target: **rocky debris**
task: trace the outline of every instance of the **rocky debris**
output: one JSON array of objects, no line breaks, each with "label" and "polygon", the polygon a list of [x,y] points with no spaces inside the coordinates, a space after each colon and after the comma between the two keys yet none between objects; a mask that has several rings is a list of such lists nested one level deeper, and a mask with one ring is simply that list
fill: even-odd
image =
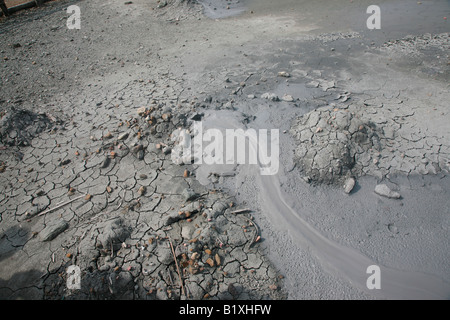
[{"label": "rocky debris", "polygon": [[376,186],[374,192],[379,195],[385,197],[392,199],[400,199],[401,197],[401,195],[397,192],[392,190],[385,184],[380,184]]},{"label": "rocky debris", "polygon": [[2,113],[0,123],[0,142],[6,145],[13,146],[30,146],[32,139],[45,131],[50,131],[58,127],[62,122],[50,115],[45,113],[36,113],[28,110],[22,109],[11,108],[11,110]]},{"label": "rocky debris", "polygon": [[61,221],[58,221],[54,224],[48,226],[42,230],[39,234],[41,241],[46,242],[46,241],[50,241],[54,239],[60,234],[66,230],[69,226],[68,222],[64,220],[59,220]]}]

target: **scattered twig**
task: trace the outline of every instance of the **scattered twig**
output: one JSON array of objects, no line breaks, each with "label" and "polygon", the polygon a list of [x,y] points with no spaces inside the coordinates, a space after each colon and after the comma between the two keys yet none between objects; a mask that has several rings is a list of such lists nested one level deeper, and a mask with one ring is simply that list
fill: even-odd
[{"label": "scattered twig", "polygon": [[124,192],[120,202],[116,210],[118,210],[122,205],[125,197],[126,189],[124,189]]},{"label": "scattered twig", "polygon": [[175,253],[173,245],[171,240],[169,236],[168,238],[172,252],[175,263],[176,264],[177,272],[178,273],[183,295],[186,296],[182,280],[181,274],[179,269],[178,264]]},{"label": "scattered twig", "polygon": [[111,244],[111,258],[113,258],[114,254],[114,250],[112,241],[110,242]]},{"label": "scattered twig", "polygon": [[258,238],[259,233],[259,229],[257,225],[251,220],[248,221],[255,227],[256,231],[254,238],[253,243],[256,243]]},{"label": "scattered twig", "polygon": [[230,212],[232,213],[230,214],[239,214],[249,212],[253,211],[252,210],[247,208],[248,209],[242,209]]},{"label": "scattered twig", "polygon": [[168,273],[171,285],[174,286],[174,284],[171,274],[170,269]]},{"label": "scattered twig", "polygon": [[66,202],[61,203],[57,205],[53,208],[46,210],[37,215],[38,216],[42,216],[46,214],[54,211],[69,204],[86,196],[87,195],[82,195],[78,197],[73,199]]}]

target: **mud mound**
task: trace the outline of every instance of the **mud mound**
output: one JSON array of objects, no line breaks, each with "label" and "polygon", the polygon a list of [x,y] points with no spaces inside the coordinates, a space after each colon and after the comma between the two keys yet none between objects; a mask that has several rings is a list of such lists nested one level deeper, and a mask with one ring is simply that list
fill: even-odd
[{"label": "mud mound", "polygon": [[365,167],[369,166],[375,157],[374,153],[381,150],[380,138],[381,134],[374,123],[360,119],[356,114],[347,110],[324,107],[313,111],[295,120],[291,132],[297,143],[295,154],[297,162],[305,174],[305,179],[310,181],[330,183],[341,182],[345,177],[363,175]]},{"label": "mud mound", "polygon": [[14,146],[25,146],[30,145],[32,139],[44,131],[52,129],[58,120],[44,113],[35,113],[31,111],[22,109],[11,109],[10,111],[2,112],[2,117],[0,121],[0,142],[5,145]]}]

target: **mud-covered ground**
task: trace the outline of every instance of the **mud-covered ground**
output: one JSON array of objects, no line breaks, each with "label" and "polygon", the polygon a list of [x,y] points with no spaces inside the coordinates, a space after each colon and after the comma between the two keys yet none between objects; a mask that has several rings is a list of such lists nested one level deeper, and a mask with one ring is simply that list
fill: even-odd
[{"label": "mud-covered ground", "polygon": [[[229,1],[108,1],[53,1],[1,20],[0,172],[0,298],[11,299],[315,299],[449,298],[449,169],[450,137],[448,105],[449,55],[448,4],[442,1],[381,3],[382,21],[381,30],[366,30],[367,2],[336,1],[331,8],[308,1]],[[179,127],[193,133],[192,124],[201,122],[205,129],[278,129],[280,133],[280,165],[277,175],[261,176],[253,165],[205,165],[173,163],[172,151],[177,146],[171,135]],[[68,30],[66,8],[73,3],[81,8],[81,30]],[[366,285],[368,266],[380,265],[382,289],[370,291]],[[80,267],[81,290],[68,289],[69,266]]]}]

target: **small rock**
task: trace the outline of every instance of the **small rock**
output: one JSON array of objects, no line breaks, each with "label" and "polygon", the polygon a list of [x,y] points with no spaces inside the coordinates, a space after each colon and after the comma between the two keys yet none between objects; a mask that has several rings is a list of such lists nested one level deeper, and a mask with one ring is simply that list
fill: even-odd
[{"label": "small rock", "polygon": [[137,114],[140,116],[145,116],[147,112],[147,108],[145,107],[141,107],[137,109]]},{"label": "small rock", "polygon": [[56,224],[48,226],[41,231],[40,233],[40,237],[43,242],[48,241],[50,241],[54,239],[61,233],[66,230],[69,226],[68,222],[64,220],[59,220]]},{"label": "small rock", "polygon": [[220,266],[221,262],[220,256],[217,254],[215,255],[215,259],[217,266]]},{"label": "small rock", "polygon": [[401,197],[401,195],[397,192],[391,190],[388,186],[384,184],[381,184],[376,186],[374,192],[379,195],[382,196],[393,199],[400,199]]},{"label": "small rock", "polygon": [[290,74],[284,71],[280,71],[282,72],[278,72],[278,76],[280,77],[284,77],[289,78],[290,76]]},{"label": "small rock", "polygon": [[129,133],[127,132],[125,133],[124,133],[120,135],[119,135],[118,139],[119,141],[123,141],[127,139],[129,135]]},{"label": "small rock", "polygon": [[66,160],[61,161],[59,165],[62,166],[69,164],[71,161],[70,159],[66,159]]},{"label": "small rock", "polygon": [[162,150],[165,155],[167,155],[171,153],[172,152],[172,148],[171,148],[167,146],[164,146]]},{"label": "small rock", "polygon": [[356,183],[355,179],[353,178],[349,178],[345,181],[344,186],[344,191],[346,194],[350,194],[354,187]]},{"label": "small rock", "polygon": [[210,258],[209,257],[206,261],[206,262],[210,267],[214,267],[214,261]]},{"label": "small rock", "polygon": [[139,160],[143,160],[145,156],[144,150],[140,150],[139,152],[138,150],[137,157]]},{"label": "small rock", "polygon": [[167,1],[165,0],[161,0],[158,5],[157,8],[162,8],[166,6],[167,6]]},{"label": "small rock", "polygon": [[293,102],[294,100],[294,99],[291,95],[285,94],[282,98],[283,101],[288,102]]},{"label": "small rock", "polygon": [[111,162],[111,159],[108,155],[103,162],[101,168],[107,168]]},{"label": "small rock", "polygon": [[200,254],[198,252],[194,252],[191,256],[191,260],[197,260],[200,256]]},{"label": "small rock", "polygon": [[186,203],[187,202],[196,199],[199,195],[196,193],[191,189],[184,189],[182,193],[182,195]]},{"label": "small rock", "polygon": [[132,151],[135,155],[136,154],[141,150],[143,150],[143,145],[138,145],[134,147],[133,147]]},{"label": "small rock", "polygon": [[139,195],[141,196],[145,195],[146,191],[147,193],[147,188],[145,186],[141,186],[138,191]]},{"label": "small rock", "polygon": [[161,119],[162,117],[163,121],[167,121],[166,122],[170,120],[171,116],[171,114],[169,113],[164,113],[163,115],[162,113]]},{"label": "small rock", "polygon": [[272,93],[264,93],[261,97],[262,99],[266,99],[272,101],[279,101],[279,97],[276,94]]}]

